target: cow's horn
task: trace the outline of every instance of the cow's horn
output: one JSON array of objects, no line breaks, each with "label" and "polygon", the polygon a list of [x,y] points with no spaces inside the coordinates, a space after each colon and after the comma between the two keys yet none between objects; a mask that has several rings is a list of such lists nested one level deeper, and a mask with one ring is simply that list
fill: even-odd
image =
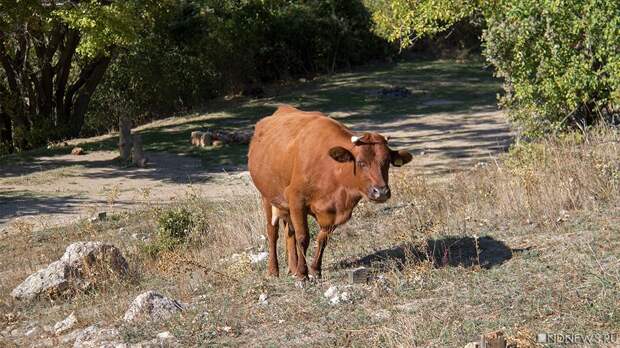
[{"label": "cow's horn", "polygon": [[361,137],[356,136],[352,136],[351,139],[352,143],[356,144],[361,138]]}]

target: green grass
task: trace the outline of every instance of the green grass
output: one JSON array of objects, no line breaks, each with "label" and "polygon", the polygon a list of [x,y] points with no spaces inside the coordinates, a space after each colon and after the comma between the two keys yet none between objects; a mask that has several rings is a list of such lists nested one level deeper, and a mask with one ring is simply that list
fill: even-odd
[{"label": "green grass", "polygon": [[[450,60],[435,61],[417,61],[363,68],[352,72],[321,77],[305,83],[291,83],[266,87],[267,97],[255,100],[241,97],[230,100],[212,100],[202,109],[187,115],[181,115],[179,121],[169,125],[149,127],[138,132],[143,138],[145,151],[171,152],[201,158],[205,168],[235,167],[244,166],[247,161],[247,146],[235,145],[216,148],[194,148],[189,142],[189,134],[193,131],[208,128],[231,130],[250,129],[259,119],[273,113],[276,104],[285,103],[297,106],[304,110],[317,110],[334,116],[347,125],[362,128],[366,126],[380,125],[393,121],[436,113],[454,113],[496,109],[496,96],[500,89],[500,84],[481,61],[458,62]],[[70,151],[70,147],[55,149],[39,149],[15,155],[0,157],[0,163],[6,164],[31,160],[36,157],[66,154]],[[87,151],[112,150],[117,148],[117,137],[110,137],[103,140],[78,144]],[[413,94],[409,97],[380,97],[373,93],[383,87],[398,86],[408,88]],[[437,100],[449,100],[450,104],[432,103]],[[207,117],[196,118],[191,116],[206,115]]]}]

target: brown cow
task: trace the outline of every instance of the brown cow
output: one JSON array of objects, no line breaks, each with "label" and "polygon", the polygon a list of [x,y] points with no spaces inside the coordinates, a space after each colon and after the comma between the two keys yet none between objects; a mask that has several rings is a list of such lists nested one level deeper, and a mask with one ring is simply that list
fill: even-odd
[{"label": "brown cow", "polygon": [[319,112],[305,112],[289,106],[280,106],[274,114],[259,121],[250,144],[248,164],[252,180],[261,194],[267,222],[267,234],[269,245],[269,274],[279,276],[277,256],[278,220],[283,219],[285,229],[289,271],[299,279],[304,279],[309,275],[305,257],[309,241],[307,218],[308,214],[314,217],[320,226],[315,256],[310,268],[310,276],[320,277],[322,255],[329,235],[336,227],[345,223],[350,219],[353,209],[363,196],[374,202],[384,202],[391,197],[388,182],[389,165],[402,166],[413,158],[408,152],[391,150],[387,145],[387,139],[377,133],[355,134],[343,125]]}]

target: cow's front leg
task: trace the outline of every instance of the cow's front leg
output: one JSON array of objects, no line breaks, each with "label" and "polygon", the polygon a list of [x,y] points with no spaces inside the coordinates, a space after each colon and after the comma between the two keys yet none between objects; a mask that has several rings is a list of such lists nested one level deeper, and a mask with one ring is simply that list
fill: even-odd
[{"label": "cow's front leg", "polygon": [[295,237],[295,244],[297,256],[297,264],[296,275],[298,279],[303,280],[307,279],[308,271],[305,256],[309,243],[309,233],[307,223],[307,213],[303,204],[297,203],[292,204],[289,199],[290,209],[290,218],[294,229]]},{"label": "cow's front leg", "polygon": [[288,261],[288,266],[289,274],[295,276],[297,273],[297,266],[298,260],[296,248],[296,244],[295,231],[288,217],[285,225],[286,246]]},{"label": "cow's front leg", "polygon": [[322,264],[323,252],[328,240],[331,229],[321,227],[321,229],[317,237],[317,243],[315,251],[315,255],[312,263],[310,267],[310,276],[319,279],[321,278],[321,272]]}]

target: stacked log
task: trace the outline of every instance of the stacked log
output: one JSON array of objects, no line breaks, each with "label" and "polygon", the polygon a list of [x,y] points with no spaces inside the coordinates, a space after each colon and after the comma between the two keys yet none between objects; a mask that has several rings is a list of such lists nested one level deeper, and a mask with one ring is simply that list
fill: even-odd
[{"label": "stacked log", "polygon": [[236,132],[217,130],[207,130],[205,131],[195,131],[191,132],[190,141],[193,146],[203,147],[212,146],[217,147],[225,145],[238,144],[249,144],[252,136],[252,131],[240,131]]}]

